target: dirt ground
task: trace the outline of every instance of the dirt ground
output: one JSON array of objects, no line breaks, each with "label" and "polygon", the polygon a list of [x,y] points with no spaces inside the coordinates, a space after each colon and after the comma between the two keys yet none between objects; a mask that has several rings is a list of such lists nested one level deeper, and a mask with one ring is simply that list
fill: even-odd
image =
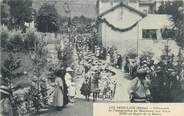
[{"label": "dirt ground", "polygon": [[49,110],[41,112],[33,116],[93,116],[93,112],[92,114],[93,108],[93,104],[92,106],[93,102],[91,101],[87,102],[86,100],[80,99],[76,99],[76,102],[73,104],[69,103],[71,104],[69,104],[64,108],[60,111],[59,111],[52,107],[49,108]]}]

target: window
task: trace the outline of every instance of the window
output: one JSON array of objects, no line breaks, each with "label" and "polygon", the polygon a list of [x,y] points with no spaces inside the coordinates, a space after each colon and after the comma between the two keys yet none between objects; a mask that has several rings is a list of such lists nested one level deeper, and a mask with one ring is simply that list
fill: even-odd
[{"label": "window", "polygon": [[156,29],[143,29],[142,31],[142,35],[143,39],[156,40],[157,40],[157,38]]}]

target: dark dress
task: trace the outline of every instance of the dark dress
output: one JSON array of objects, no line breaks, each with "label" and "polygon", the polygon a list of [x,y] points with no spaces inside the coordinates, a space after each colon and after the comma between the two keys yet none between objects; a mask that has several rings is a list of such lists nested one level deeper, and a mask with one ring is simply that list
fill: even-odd
[{"label": "dark dress", "polygon": [[57,72],[56,70],[55,76],[56,74],[59,78],[60,76],[63,82],[63,95],[64,93],[63,98],[64,103],[63,104],[64,106],[68,104],[69,102],[68,95],[67,97],[68,92],[66,83],[64,78],[65,76],[66,71],[64,70],[58,70]]},{"label": "dark dress", "polygon": [[91,92],[90,85],[89,83],[85,82],[82,84],[82,86],[80,90],[82,95],[87,96],[89,96]]},{"label": "dark dress", "polygon": [[122,56],[119,56],[117,63],[117,66],[119,66],[119,69],[122,69]]}]

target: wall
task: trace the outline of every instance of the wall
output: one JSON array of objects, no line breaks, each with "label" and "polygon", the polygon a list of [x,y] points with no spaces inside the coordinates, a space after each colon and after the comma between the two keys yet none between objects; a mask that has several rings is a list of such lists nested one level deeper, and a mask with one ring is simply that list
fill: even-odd
[{"label": "wall", "polygon": [[[101,25],[102,41],[103,45],[107,47],[115,46],[121,49],[118,49],[119,53],[124,54],[130,49],[137,49],[137,41],[138,35],[139,37],[137,30],[138,32],[138,26],[135,27],[131,30],[127,32],[123,32],[121,33],[117,31],[115,31],[110,28],[105,24],[104,23]],[[108,19],[106,20],[115,26],[115,27],[122,28],[127,28],[129,27],[142,18],[141,16],[134,12],[133,12],[126,8],[117,8],[117,9],[105,15],[103,18]],[[105,11],[111,7],[112,7],[111,5],[107,3],[103,3],[103,6],[101,3],[100,8],[100,13],[104,12]]]},{"label": "wall", "polygon": [[[115,31],[113,30],[104,23],[103,22],[100,26],[101,30],[100,31],[101,33],[102,43],[105,47],[109,47],[116,46],[114,47],[118,48],[118,52],[122,55],[125,55],[128,51],[132,50],[141,54],[145,51],[150,51],[154,53],[155,54],[154,59],[158,59],[162,53],[162,49],[163,50],[165,45],[169,44],[169,46],[174,54],[177,55],[178,51],[178,47],[174,41],[173,40],[169,40],[168,44],[166,40],[144,40],[142,37],[142,29],[160,29],[166,27],[171,24],[169,20],[169,17],[165,15],[152,15],[146,16],[143,20],[142,17],[135,13],[125,8],[118,8],[111,12],[110,12],[104,16],[103,17],[116,27],[121,28],[126,28],[130,26],[136,22],[136,21],[141,20],[139,24],[131,30],[130,30],[126,32],[121,32]],[[101,12],[106,10],[110,7],[112,7],[108,4],[103,2],[103,6],[101,3],[100,10]]]}]

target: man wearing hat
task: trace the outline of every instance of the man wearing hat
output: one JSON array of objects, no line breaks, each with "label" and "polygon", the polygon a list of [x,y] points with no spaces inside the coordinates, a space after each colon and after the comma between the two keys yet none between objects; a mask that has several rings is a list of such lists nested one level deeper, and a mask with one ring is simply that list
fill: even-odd
[{"label": "man wearing hat", "polygon": [[8,87],[3,85],[1,85],[0,88],[0,93],[1,97],[0,104],[1,109],[0,110],[0,115],[3,116],[13,116],[13,113],[10,101],[9,96],[10,98],[10,91]]}]

